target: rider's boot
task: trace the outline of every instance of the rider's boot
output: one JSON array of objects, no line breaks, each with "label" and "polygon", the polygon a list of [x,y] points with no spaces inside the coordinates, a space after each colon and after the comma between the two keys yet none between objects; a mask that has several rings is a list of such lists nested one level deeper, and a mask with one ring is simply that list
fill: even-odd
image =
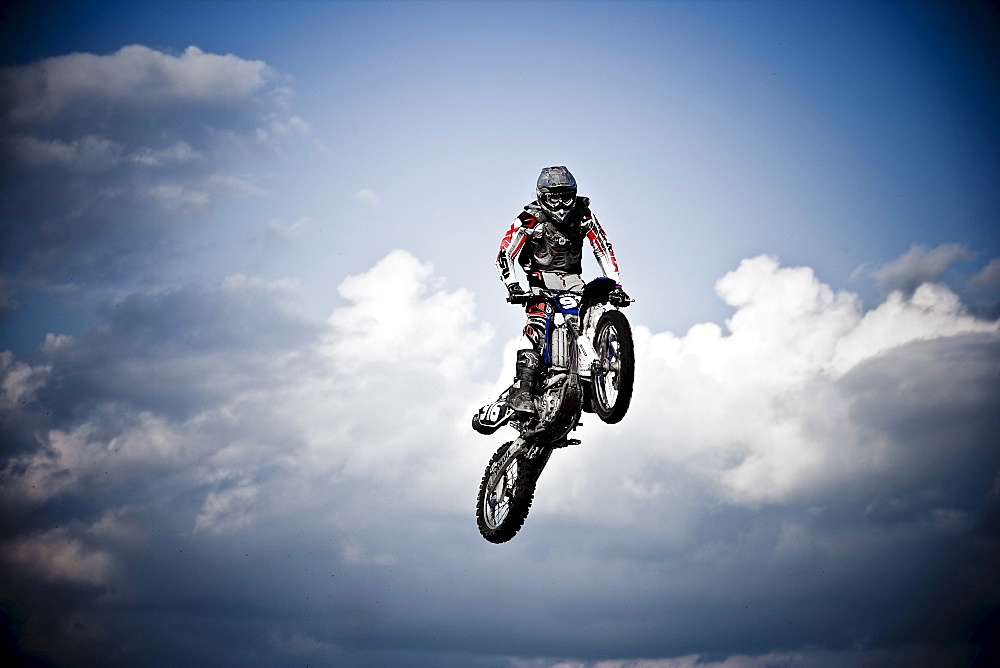
[{"label": "rider's boot", "polygon": [[516,373],[515,379],[507,399],[508,405],[516,412],[532,414],[536,412],[532,398],[536,374],[541,361],[538,353],[531,349],[522,349],[517,352]]}]

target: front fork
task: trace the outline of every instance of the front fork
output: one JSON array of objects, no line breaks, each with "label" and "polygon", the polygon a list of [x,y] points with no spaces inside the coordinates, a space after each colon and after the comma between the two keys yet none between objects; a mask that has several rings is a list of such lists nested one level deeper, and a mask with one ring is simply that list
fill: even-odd
[{"label": "front fork", "polygon": [[[546,442],[521,435],[510,446],[504,456],[493,470],[488,484],[490,489],[495,488],[500,478],[504,475],[510,461],[522,455],[528,459],[535,461],[537,466],[540,462],[539,471],[547,460],[553,449],[581,444],[578,439],[563,438],[555,442]],[[543,458],[539,463],[539,458]]]},{"label": "front fork", "polygon": [[581,377],[590,380],[594,366],[600,362],[594,344],[594,337],[597,323],[604,310],[595,305],[587,310],[583,317],[583,325],[582,332],[571,324],[571,331],[577,342],[578,354],[578,372]]}]

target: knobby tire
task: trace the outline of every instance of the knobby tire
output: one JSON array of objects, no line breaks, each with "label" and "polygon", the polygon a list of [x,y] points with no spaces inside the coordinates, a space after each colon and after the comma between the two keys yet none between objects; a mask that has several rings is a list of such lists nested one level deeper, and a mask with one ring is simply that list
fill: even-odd
[{"label": "knobby tire", "polygon": [[631,329],[627,319],[620,311],[612,310],[604,313],[599,320],[595,331],[594,344],[599,360],[599,369],[593,375],[591,385],[591,400],[592,408],[605,423],[613,424],[619,422],[625,415],[629,407],[633,391],[634,375],[634,348]]},{"label": "knobby tire", "polygon": [[[502,480],[497,484],[504,489],[489,489],[491,477],[495,469],[514,442],[508,442],[501,446],[493,456],[484,474],[480,487],[477,504],[477,521],[480,532],[485,539],[493,543],[507,542],[515,536],[523,525],[530,509],[538,476],[548,457],[539,457],[537,462],[530,459],[523,453],[507,463],[508,472],[502,477],[512,476],[513,480]],[[497,513],[502,504],[506,504],[504,516],[497,520]]]}]

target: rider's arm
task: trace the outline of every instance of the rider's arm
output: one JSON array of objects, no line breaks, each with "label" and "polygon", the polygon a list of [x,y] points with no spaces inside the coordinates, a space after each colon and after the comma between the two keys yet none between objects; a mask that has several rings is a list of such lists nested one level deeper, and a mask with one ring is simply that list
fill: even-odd
[{"label": "rider's arm", "polygon": [[619,270],[612,246],[597,219],[588,211],[584,221],[587,232],[587,237],[590,242],[597,260],[605,276],[612,279],[617,283],[620,283]]},{"label": "rider's arm", "polygon": [[520,282],[514,270],[517,256],[521,250],[527,238],[521,217],[517,217],[514,221],[500,243],[500,249],[496,259],[496,269],[501,280],[506,287],[515,284],[520,287]]}]

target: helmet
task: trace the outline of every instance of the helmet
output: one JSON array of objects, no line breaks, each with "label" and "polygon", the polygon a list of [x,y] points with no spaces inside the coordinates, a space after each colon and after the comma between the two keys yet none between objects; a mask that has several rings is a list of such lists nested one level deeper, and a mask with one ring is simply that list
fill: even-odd
[{"label": "helmet", "polygon": [[536,185],[536,192],[539,204],[546,213],[551,216],[558,222],[564,222],[576,204],[577,190],[576,180],[565,166],[545,167],[541,172]]}]

